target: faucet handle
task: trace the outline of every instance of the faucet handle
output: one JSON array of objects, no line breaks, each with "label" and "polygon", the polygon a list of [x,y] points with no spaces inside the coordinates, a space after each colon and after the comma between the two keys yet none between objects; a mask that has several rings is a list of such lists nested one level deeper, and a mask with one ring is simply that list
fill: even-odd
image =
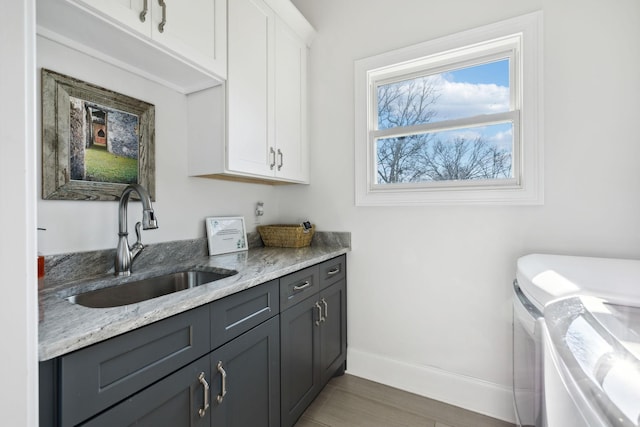
[{"label": "faucet handle", "polygon": [[131,261],[133,261],[140,253],[144,247],[144,246],[141,241],[141,222],[137,222],[135,225],[135,231],[137,239],[135,244],[134,245],[130,247],[131,257]]},{"label": "faucet handle", "polygon": [[134,247],[140,246],[142,245],[141,238],[141,222],[137,222],[135,225],[136,241]]}]

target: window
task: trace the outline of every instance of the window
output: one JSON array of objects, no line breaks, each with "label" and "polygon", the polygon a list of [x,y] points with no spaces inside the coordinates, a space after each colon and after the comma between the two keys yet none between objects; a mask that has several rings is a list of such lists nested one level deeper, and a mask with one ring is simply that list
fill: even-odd
[{"label": "window", "polygon": [[535,13],[521,17],[403,49],[356,61],[356,205],[417,205],[450,203],[509,204],[542,204],[542,183],[541,46],[541,13]]}]

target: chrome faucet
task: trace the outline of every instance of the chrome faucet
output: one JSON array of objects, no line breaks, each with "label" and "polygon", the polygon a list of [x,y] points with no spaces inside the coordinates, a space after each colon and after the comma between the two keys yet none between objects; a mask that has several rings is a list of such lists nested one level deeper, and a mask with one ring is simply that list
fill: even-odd
[{"label": "chrome faucet", "polygon": [[[115,259],[115,276],[129,276],[131,273],[131,266],[134,260],[140,253],[144,247],[141,241],[140,226],[144,229],[158,229],[158,224],[154,212],[149,194],[145,188],[138,184],[130,184],[122,192],[119,203],[119,237]],[[136,222],[135,229],[137,239],[136,243],[130,247],[128,242],[127,219],[127,208],[129,197],[131,192],[136,192],[140,198],[143,206],[143,217],[142,222]]]}]

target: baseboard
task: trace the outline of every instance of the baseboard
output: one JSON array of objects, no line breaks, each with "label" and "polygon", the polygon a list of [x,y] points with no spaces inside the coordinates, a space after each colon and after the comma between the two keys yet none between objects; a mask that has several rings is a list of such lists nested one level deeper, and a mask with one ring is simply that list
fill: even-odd
[{"label": "baseboard", "polygon": [[508,422],[515,423],[511,388],[501,385],[431,367],[419,366],[380,356],[350,348],[348,352],[347,372],[352,375],[360,377],[423,396]]}]

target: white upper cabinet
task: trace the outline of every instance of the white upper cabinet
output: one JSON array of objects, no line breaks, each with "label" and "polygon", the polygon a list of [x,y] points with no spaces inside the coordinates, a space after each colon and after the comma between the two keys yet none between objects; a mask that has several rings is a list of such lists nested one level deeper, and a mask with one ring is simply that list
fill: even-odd
[{"label": "white upper cabinet", "polygon": [[228,169],[233,172],[243,173],[260,176],[273,176],[275,168],[275,143],[274,114],[275,76],[273,72],[275,64],[274,48],[275,24],[275,13],[261,0],[233,0],[229,5],[228,40],[229,47],[228,72],[231,78],[227,80],[227,107]]},{"label": "white upper cabinet", "polygon": [[307,99],[306,100],[307,53],[306,44],[279,18],[276,23],[275,64],[275,124],[276,176],[297,181],[308,182],[308,149],[306,125]]},{"label": "white upper cabinet", "polygon": [[226,77],[226,45],[227,0],[37,0],[37,18],[39,34],[116,64],[182,92],[188,93],[220,84]]},{"label": "white upper cabinet", "polygon": [[[228,76],[225,93],[218,89],[191,95],[189,99],[190,134],[189,139],[189,175],[259,181],[301,183],[308,183],[308,145],[306,125],[307,107],[306,91],[307,79],[307,47],[314,30],[288,0],[232,0],[228,10]],[[207,112],[220,109],[222,101],[214,99],[222,95],[226,101],[226,135],[222,136],[214,132],[203,139],[204,132],[198,131],[199,123],[213,123],[206,116]]]}]

